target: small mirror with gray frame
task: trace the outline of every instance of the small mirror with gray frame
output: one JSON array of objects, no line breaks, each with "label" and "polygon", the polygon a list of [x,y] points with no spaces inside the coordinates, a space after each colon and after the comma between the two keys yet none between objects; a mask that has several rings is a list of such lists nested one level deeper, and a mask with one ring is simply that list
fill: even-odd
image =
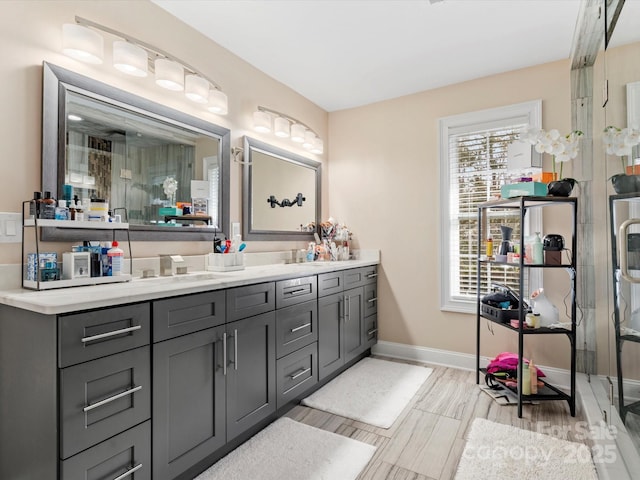
[{"label": "small mirror with gray frame", "polygon": [[243,201],[243,237],[248,240],[311,240],[320,220],[321,202],[320,195],[321,163],[245,136],[244,149]]}]

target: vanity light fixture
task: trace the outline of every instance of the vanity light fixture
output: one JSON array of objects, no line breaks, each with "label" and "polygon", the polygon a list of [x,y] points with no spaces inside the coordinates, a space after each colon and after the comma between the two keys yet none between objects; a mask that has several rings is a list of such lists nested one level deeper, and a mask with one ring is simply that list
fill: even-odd
[{"label": "vanity light fixture", "polygon": [[102,63],[104,39],[95,29],[120,38],[113,43],[113,66],[123,73],[139,77],[146,77],[150,69],[155,77],[155,83],[164,88],[175,91],[184,91],[187,98],[197,103],[205,105],[210,112],[225,116],[228,112],[228,98],[217,84],[201,72],[180,59],[158,48],[125,34],[83,18],[75,16],[76,24],[63,24],[63,52],[75,59],[94,64]]},{"label": "vanity light fixture", "polygon": [[253,124],[254,130],[263,133],[269,133],[272,129],[272,117],[275,117],[273,121],[273,131],[275,135],[281,138],[285,138],[289,137],[293,142],[302,144],[302,147],[311,152],[317,154],[322,154],[324,150],[323,146],[323,142],[313,130],[300,121],[288,115],[259,105],[253,115]]}]

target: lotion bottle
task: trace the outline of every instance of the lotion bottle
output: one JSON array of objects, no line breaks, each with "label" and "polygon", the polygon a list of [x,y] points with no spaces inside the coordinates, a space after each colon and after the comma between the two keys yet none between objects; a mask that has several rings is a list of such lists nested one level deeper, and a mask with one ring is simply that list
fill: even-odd
[{"label": "lotion bottle", "polygon": [[522,377],[521,381],[522,389],[522,395],[531,395],[531,381],[529,365],[523,361],[522,370]]},{"label": "lotion bottle", "polygon": [[531,384],[530,391],[531,394],[537,394],[538,392],[537,371],[537,369],[534,364],[532,358],[529,363],[530,383]]},{"label": "lotion bottle", "polygon": [[118,247],[118,242],[114,240],[112,243],[112,247],[107,251],[107,255],[109,260],[111,275],[114,276],[122,275],[123,263],[124,251]]}]

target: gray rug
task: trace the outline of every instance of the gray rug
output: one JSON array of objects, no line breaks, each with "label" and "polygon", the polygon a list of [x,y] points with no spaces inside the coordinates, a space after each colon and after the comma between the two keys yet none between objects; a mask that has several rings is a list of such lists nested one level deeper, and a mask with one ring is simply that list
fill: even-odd
[{"label": "gray rug", "polygon": [[374,446],[297,422],[287,417],[283,417],[274,422],[200,475],[194,480],[354,480],[369,462],[376,450]]}]

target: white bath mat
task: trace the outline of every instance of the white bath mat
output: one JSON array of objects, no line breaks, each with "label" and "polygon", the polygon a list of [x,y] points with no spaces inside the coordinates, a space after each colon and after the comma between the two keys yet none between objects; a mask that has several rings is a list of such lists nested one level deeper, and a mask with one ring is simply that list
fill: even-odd
[{"label": "white bath mat", "polygon": [[431,373],[432,369],[424,367],[366,357],[301,402],[307,406],[383,428],[389,428]]},{"label": "white bath mat", "polygon": [[597,475],[589,447],[584,444],[569,441],[543,434],[489,421],[485,419],[475,419],[471,427],[468,437],[457,471],[455,480],[531,480],[535,479],[546,480],[597,480]]},{"label": "white bath mat", "polygon": [[300,423],[286,417],[282,417],[257,434],[200,475],[195,480],[340,480],[354,480],[369,462],[376,450],[374,446]]}]

